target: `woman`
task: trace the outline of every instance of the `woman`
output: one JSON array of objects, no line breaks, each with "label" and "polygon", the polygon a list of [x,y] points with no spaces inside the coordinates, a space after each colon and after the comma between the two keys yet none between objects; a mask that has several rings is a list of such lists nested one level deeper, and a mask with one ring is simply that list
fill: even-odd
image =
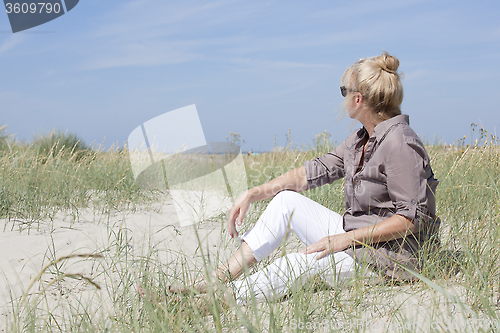
[{"label": "woman", "polygon": [[[250,203],[275,196],[253,228],[241,237],[242,245],[225,265],[211,275],[224,283],[231,282],[234,295],[240,304],[245,304],[250,298],[271,300],[284,296],[292,285],[301,285],[310,275],[321,274],[338,282],[350,277],[358,265],[366,265],[380,271],[388,278],[402,280],[412,279],[412,275],[403,267],[418,271],[421,265],[418,255],[425,241],[436,234],[440,222],[435,213],[435,191],[438,181],[434,177],[424,145],[409,125],[409,116],[401,114],[400,106],[403,99],[403,90],[398,72],[399,60],[387,53],[376,57],[361,59],[345,71],[342,80],[341,92],[350,117],[359,121],[364,126],[353,133],[332,152],[305,163],[302,167],[292,170],[269,182],[251,189],[242,194],[230,210],[227,225],[231,237],[238,237],[237,224],[241,225]],[[297,193],[330,183],[343,177],[346,211],[342,216]],[[279,259],[262,270],[243,279],[235,280],[248,267],[265,258],[285,240],[291,229],[306,246],[300,253],[293,253]],[[205,293],[208,284],[206,280],[197,280],[191,287]],[[170,292],[182,292],[186,288],[171,288]]]}]

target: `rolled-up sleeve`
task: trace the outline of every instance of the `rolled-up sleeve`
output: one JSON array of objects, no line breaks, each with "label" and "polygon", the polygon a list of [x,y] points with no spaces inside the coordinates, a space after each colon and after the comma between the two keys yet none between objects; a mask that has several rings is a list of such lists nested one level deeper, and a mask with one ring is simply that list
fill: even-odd
[{"label": "rolled-up sleeve", "polygon": [[385,169],[387,177],[387,187],[389,195],[395,207],[395,213],[406,217],[412,220],[418,231],[422,223],[427,223],[430,217],[428,209],[427,186],[428,173],[431,173],[429,165],[429,158],[422,143],[417,138],[409,137],[405,137],[403,141],[394,148],[389,155],[386,161]]},{"label": "rolled-up sleeve", "polygon": [[341,145],[337,146],[335,150],[311,161],[305,161],[304,166],[306,171],[307,183],[307,189],[309,190],[326,184],[330,184],[336,180],[344,177],[344,163],[345,143],[344,141]]}]

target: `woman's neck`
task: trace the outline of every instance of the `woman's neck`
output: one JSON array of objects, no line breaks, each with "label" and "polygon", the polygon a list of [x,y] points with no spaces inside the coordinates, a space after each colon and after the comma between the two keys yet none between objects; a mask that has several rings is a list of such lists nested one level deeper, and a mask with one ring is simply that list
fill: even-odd
[{"label": "woman's neck", "polygon": [[381,122],[383,122],[381,120],[374,116],[376,114],[371,110],[366,110],[366,112],[363,112],[360,116],[358,120],[360,121],[368,133],[370,137],[371,137],[373,133],[376,126]]}]

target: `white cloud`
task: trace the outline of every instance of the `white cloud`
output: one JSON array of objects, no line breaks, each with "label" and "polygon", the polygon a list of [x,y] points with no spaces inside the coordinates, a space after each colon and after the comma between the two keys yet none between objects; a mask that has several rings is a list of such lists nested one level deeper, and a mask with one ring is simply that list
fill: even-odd
[{"label": "white cloud", "polygon": [[380,12],[385,13],[395,10],[400,10],[409,7],[422,4],[427,2],[431,4],[431,0],[408,0],[404,1],[396,0],[372,1],[365,1],[347,2],[343,5],[334,4],[333,8],[317,11],[307,16],[313,19],[319,19],[342,20],[356,18],[352,21],[354,22],[364,15],[380,16]]},{"label": "white cloud", "polygon": [[224,34],[205,38],[199,35],[214,26],[221,26],[229,21],[238,20],[237,15],[225,15],[228,7],[238,3],[238,1],[220,1],[207,4],[201,2],[197,7],[191,4],[164,2],[153,0],[129,1],[100,20],[105,22],[100,24],[96,30],[90,33],[87,37],[94,46],[90,49],[83,50],[84,64],[79,68],[88,69],[100,69],[118,67],[145,66],[152,66],[181,63],[202,60],[215,56],[206,50],[220,48],[226,45],[231,45],[238,41],[238,37],[225,37]]},{"label": "white cloud", "polygon": [[310,63],[290,61],[274,61],[257,59],[247,58],[231,58],[226,61],[239,64],[246,65],[251,67],[255,67],[275,69],[280,69],[303,68],[333,68],[336,67],[330,64],[314,63]]},{"label": "white cloud", "polygon": [[166,2],[155,0],[138,0],[127,2],[101,19],[105,22],[91,35],[95,37],[111,37],[121,39],[152,39],[169,36],[173,36],[216,26],[222,26],[227,23],[237,21],[253,12],[250,7],[240,8],[233,8],[241,1],[220,1],[195,5],[191,2]]},{"label": "white cloud", "polygon": [[0,46],[0,54],[6,53],[8,51],[12,49],[17,45],[21,43],[24,39],[24,36],[21,34],[13,34],[4,41]]},{"label": "white cloud", "polygon": [[344,42],[354,42],[363,39],[367,39],[375,33],[377,29],[373,29],[369,32],[357,28],[356,30],[342,31],[331,33],[305,33],[298,35],[287,34],[279,36],[264,36],[260,35],[254,36],[247,36],[241,39],[239,43],[233,45],[229,45],[229,52],[237,54],[244,54],[255,53],[265,51],[273,51],[291,49],[301,49],[306,50],[312,47],[340,44]]},{"label": "white cloud", "polygon": [[180,63],[202,59],[202,55],[196,54],[180,44],[156,41],[152,42],[146,42],[133,42],[113,47],[111,51],[108,49],[101,49],[101,52],[94,52],[92,56],[94,58],[83,65],[83,69],[98,69],[137,66],[150,66],[170,64]]}]

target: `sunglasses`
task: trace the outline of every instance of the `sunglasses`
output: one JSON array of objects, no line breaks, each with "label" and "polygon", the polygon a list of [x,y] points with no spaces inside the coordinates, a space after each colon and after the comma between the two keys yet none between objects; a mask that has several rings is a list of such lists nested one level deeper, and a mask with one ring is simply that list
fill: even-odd
[{"label": "sunglasses", "polygon": [[346,88],[345,86],[341,86],[340,88],[341,94],[344,98],[346,97],[348,92],[358,92],[355,90]]},{"label": "sunglasses", "polygon": [[344,98],[347,96],[348,90],[345,86],[341,86],[340,88],[341,94]]}]

